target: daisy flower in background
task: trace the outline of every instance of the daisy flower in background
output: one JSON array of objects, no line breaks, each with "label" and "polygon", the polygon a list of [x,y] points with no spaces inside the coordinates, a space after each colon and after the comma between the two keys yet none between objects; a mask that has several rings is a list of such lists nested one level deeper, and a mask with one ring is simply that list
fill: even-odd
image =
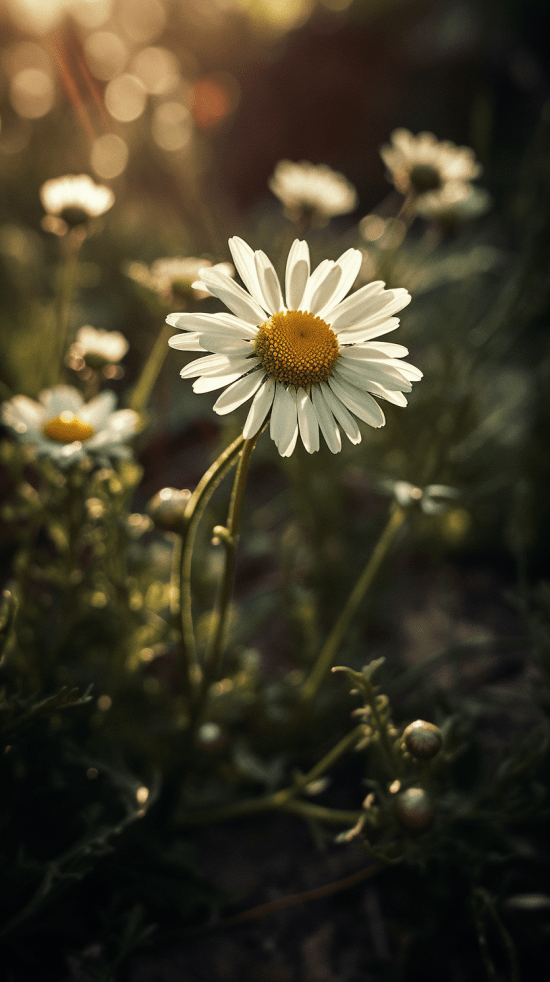
[{"label": "daisy flower in background", "polygon": [[467,147],[458,147],[450,141],[438,141],[432,133],[424,132],[416,136],[405,129],[395,129],[391,135],[391,144],[384,144],[379,152],[387,168],[389,179],[402,194],[413,198],[416,211],[428,194],[433,208],[438,196],[446,192],[449,185],[458,186],[458,194],[471,190],[470,182],[481,174],[481,165],[476,161],[474,151]]},{"label": "daisy flower in background", "polygon": [[66,234],[69,228],[86,223],[89,219],[99,217],[113,206],[115,198],[113,192],[105,185],[97,185],[87,174],[68,175],[46,181],[40,188],[40,200],[47,214],[42,223],[45,229],[60,235]]},{"label": "daisy flower in background", "polygon": [[400,359],[409,352],[401,345],[376,340],[398,327],[399,320],[392,315],[406,306],[411,298],[406,289],[385,290],[383,281],[372,282],[345,299],[358,274],[363,259],[360,250],[349,249],[336,261],[323,260],[311,275],[309,250],[306,241],[295,240],[288,255],[285,284],[286,304],[274,266],[262,251],[253,251],[240,237],[228,240],[234,262],[248,292],[221,271],[202,269],[200,284],[224,302],[232,313],[177,313],[169,315],[166,322],[186,333],[170,338],[169,345],[183,351],[214,352],[192,362],[180,372],[183,378],[197,377],[193,385],[195,393],[224,388],[213,409],[223,416],[253,398],[242,433],[247,440],[255,435],[270,414],[270,434],[282,456],[291,456],[299,435],[308,453],[318,451],[320,431],[333,454],[341,450],[340,426],[352,443],[359,443],[362,437],[355,416],[374,427],[384,426],[385,416],[373,395],[403,407],[412,382],[422,377],[422,372]]},{"label": "daisy flower in background", "polygon": [[426,193],[419,198],[414,208],[422,217],[438,222],[442,225],[451,228],[465,224],[485,213],[491,207],[491,197],[487,191],[469,184],[449,183],[438,191]]},{"label": "daisy flower in background", "polygon": [[103,466],[113,457],[129,457],[130,451],[123,443],[137,432],[139,418],[137,413],[129,409],[115,411],[116,397],[111,391],[104,392],[86,403],[79,392],[71,386],[60,385],[40,393],[38,402],[19,394],[2,405],[2,420],[20,441],[34,446],[37,456],[46,456],[62,467],[68,466],[88,455],[92,456]]},{"label": "daisy flower in background", "polygon": [[306,218],[318,227],[326,225],[331,217],[353,211],[357,204],[357,196],[355,188],[343,175],[322,164],[317,165],[304,161],[296,163],[286,160],[282,160],[277,163],[273,174],[269,181],[269,188],[282,202],[286,216],[295,221]]},{"label": "daisy flower in background", "polygon": [[234,276],[234,269],[230,263],[221,263],[214,266],[207,260],[193,257],[178,257],[176,258],[161,258],[155,261],[150,267],[140,262],[133,262],[126,269],[126,274],[137,283],[154,293],[165,303],[170,304],[179,299],[187,301],[204,299],[212,295],[209,291],[194,286],[201,269],[209,267],[223,271],[230,276]]},{"label": "daisy flower in background", "polygon": [[120,332],[97,329],[89,325],[85,325],[78,330],[74,341],[69,350],[68,357],[68,363],[70,367],[77,371],[87,367],[95,371],[99,371],[107,366],[113,366],[121,360],[127,352],[129,347],[128,341]]}]

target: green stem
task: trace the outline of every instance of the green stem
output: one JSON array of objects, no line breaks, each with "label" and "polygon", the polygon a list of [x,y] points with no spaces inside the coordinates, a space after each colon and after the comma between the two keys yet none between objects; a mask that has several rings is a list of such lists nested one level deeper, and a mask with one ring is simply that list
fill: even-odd
[{"label": "green stem", "polygon": [[77,233],[78,230],[74,229],[61,240],[63,252],[63,259],[60,271],[59,290],[57,300],[57,382],[61,381],[63,376],[65,351],[69,327],[71,306],[75,290],[80,251],[85,237]]},{"label": "green stem", "polygon": [[244,438],[241,434],[217,459],[203,476],[187,503],[183,518],[183,525],[180,570],[180,611],[181,625],[180,668],[189,697],[193,691],[197,673],[196,648],[192,612],[191,576],[194,544],[199,521],[212,495],[228,471],[235,463],[244,443]]},{"label": "green stem", "polygon": [[223,652],[231,600],[233,591],[236,567],[236,555],[244,492],[251,456],[259,434],[249,440],[245,440],[239,459],[231,497],[227,523],[227,527],[216,527],[214,533],[219,537],[224,549],[224,566],[214,615],[210,642],[206,655],[202,682],[201,703],[205,698],[209,687],[219,674]]},{"label": "green stem", "polygon": [[302,689],[301,703],[310,703],[315,697],[319,688],[330,669],[351,622],[360,604],[371,585],[378,570],[397,532],[405,521],[405,510],[398,505],[394,505],[387,523],[367,563],[355,585],[341,613],[335,623],[319,654],[315,664]]},{"label": "green stem", "polygon": [[169,324],[164,324],[146,361],[139,378],[133,390],[128,403],[129,407],[139,413],[143,412],[153,389],[165,359],[168,352],[168,339],[174,334],[174,330]]},{"label": "green stem", "polygon": [[364,725],[360,724],[338,742],[308,773],[298,775],[290,786],[265,797],[232,804],[199,812],[180,818],[180,824],[192,825],[203,824],[275,810],[280,810],[299,814],[307,818],[316,818],[329,824],[343,824],[356,823],[364,812],[325,808],[308,802],[296,801],[296,797],[306,786],[319,777],[335,763],[346,751],[359,742],[364,734]]}]

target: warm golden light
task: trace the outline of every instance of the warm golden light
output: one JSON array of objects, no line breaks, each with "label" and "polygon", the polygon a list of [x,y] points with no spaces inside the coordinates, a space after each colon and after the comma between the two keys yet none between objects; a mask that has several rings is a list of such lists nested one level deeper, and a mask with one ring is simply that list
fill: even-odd
[{"label": "warm golden light", "polygon": [[240,98],[240,88],[236,79],[228,72],[218,72],[204,77],[196,82],[193,87],[191,97],[192,112],[199,127],[208,128],[218,123],[236,107]]},{"label": "warm golden light", "polygon": [[90,159],[91,167],[98,176],[104,179],[112,179],[120,175],[127,166],[129,154],[128,146],[122,138],[115,134],[104,134],[93,142]]},{"label": "warm golden light", "polygon": [[118,13],[125,32],[130,39],[137,44],[147,44],[154,40],[160,35],[166,24],[166,18],[164,9],[159,0],[122,0],[119,5]]},{"label": "warm golden light", "polygon": [[84,43],[85,56],[90,69],[97,79],[108,81],[120,74],[125,68],[128,58],[128,49],[120,37],[115,33],[108,31],[96,31],[88,36]]},{"label": "warm golden light", "polygon": [[189,110],[181,102],[169,101],[157,106],[154,112],[151,125],[153,137],[158,146],[167,151],[178,151],[188,145],[192,137],[193,129],[193,122]]},{"label": "warm golden light", "polygon": [[147,94],[142,82],[132,74],[124,73],[110,80],[105,91],[105,104],[108,111],[113,118],[120,122],[132,122],[142,114],[146,105]]},{"label": "warm golden light", "polygon": [[131,64],[132,73],[141,80],[147,92],[153,95],[167,95],[174,91],[180,80],[179,68],[177,58],[168,50],[161,47],[146,47],[137,54]]},{"label": "warm golden light", "polygon": [[55,101],[55,89],[53,78],[42,69],[34,68],[23,68],[12,78],[10,86],[10,97],[13,107],[20,116],[30,119],[35,119],[45,116],[52,108]]}]

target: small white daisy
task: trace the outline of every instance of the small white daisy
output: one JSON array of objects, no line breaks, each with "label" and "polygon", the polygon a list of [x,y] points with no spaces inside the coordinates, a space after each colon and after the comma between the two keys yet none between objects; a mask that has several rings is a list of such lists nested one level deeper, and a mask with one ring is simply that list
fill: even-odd
[{"label": "small white daisy", "polygon": [[286,269],[286,305],[275,269],[265,253],[252,250],[240,237],[228,240],[234,261],[248,292],[221,271],[202,269],[201,284],[226,304],[232,314],[175,313],[168,316],[167,323],[187,333],[170,338],[169,345],[184,351],[208,351],[214,353],[195,360],[181,371],[182,378],[198,377],[193,385],[195,393],[224,388],[213,409],[223,416],[254,397],[242,433],[247,440],[256,435],[270,413],[270,433],[282,457],[292,455],[299,434],[308,453],[319,449],[319,430],[333,453],[341,449],[340,426],[353,444],[360,443],[361,433],[354,415],[375,428],[384,425],[385,417],[373,394],[402,407],[408,404],[404,393],[411,391],[411,382],[422,377],[422,372],[400,359],[409,352],[404,346],[375,340],[397,328],[399,320],[392,315],[406,306],[411,298],[406,289],[385,290],[383,281],[372,282],[345,299],[358,274],[363,259],[360,250],[349,249],[336,261],[323,260],[311,275],[308,243],[296,239],[290,249]]},{"label": "small white daisy", "polygon": [[106,391],[85,403],[80,393],[71,386],[60,385],[40,393],[38,402],[22,395],[17,395],[2,405],[2,420],[21,441],[34,446],[37,456],[48,456],[63,468],[90,454],[103,465],[109,458],[129,456],[130,450],[123,443],[136,433],[139,419],[138,414],[129,409],[115,411],[116,397],[111,391]]},{"label": "small white daisy", "polygon": [[[79,175],[68,175],[46,181],[40,188],[40,198],[45,211],[50,218],[61,220],[69,227],[85,223],[88,219],[97,217],[103,214],[112,207],[115,199],[113,192],[107,187],[103,185],[98,185],[86,174]],[[55,226],[50,228],[47,224],[48,230],[56,231]]]},{"label": "small white daisy", "polygon": [[357,195],[355,189],[343,175],[322,164],[317,165],[304,161],[297,163],[282,159],[277,164],[269,183],[270,190],[283,202],[286,216],[295,221],[308,216],[314,225],[321,226],[326,224],[331,217],[353,211],[357,203]]},{"label": "small white daisy", "polygon": [[235,273],[230,263],[220,263],[214,266],[207,260],[193,257],[158,258],[150,267],[140,262],[133,262],[126,269],[127,275],[142,286],[155,293],[166,303],[172,303],[178,298],[186,300],[199,300],[211,296],[209,291],[194,286],[201,269],[208,267],[221,270],[231,276]]},{"label": "small white daisy", "polygon": [[380,154],[388,170],[388,176],[398,191],[405,195],[410,195],[419,201],[423,195],[431,194],[432,198],[449,184],[467,185],[481,174],[481,165],[476,161],[474,151],[467,147],[459,147],[450,141],[439,141],[432,133],[426,132],[415,135],[405,129],[396,129],[391,135],[391,143],[381,147]]},{"label": "small white daisy", "polygon": [[486,212],[491,207],[491,196],[485,189],[473,186],[467,183],[449,183],[436,192],[429,192],[421,196],[415,206],[416,211],[425,218],[436,221],[445,226],[452,227],[459,226],[473,220]]},{"label": "small white daisy", "polygon": [[73,368],[75,363],[80,363],[79,367],[86,365],[96,370],[109,364],[113,365],[120,361],[128,351],[129,345],[127,340],[119,331],[108,331],[94,328],[90,325],[84,325],[78,331],[69,351],[69,362]]}]

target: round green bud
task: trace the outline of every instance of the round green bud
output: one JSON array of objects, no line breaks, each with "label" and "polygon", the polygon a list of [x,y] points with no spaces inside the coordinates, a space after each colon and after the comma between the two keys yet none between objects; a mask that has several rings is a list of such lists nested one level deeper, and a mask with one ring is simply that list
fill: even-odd
[{"label": "round green bud", "polygon": [[183,525],[183,517],[187,503],[191,495],[190,491],[186,489],[182,490],[168,487],[160,490],[149,502],[147,506],[147,511],[156,528],[165,531],[181,532]]},{"label": "round green bud", "polygon": [[427,793],[423,788],[413,787],[407,789],[396,796],[395,802],[396,812],[401,824],[408,828],[416,830],[420,830],[429,826],[433,820],[435,812],[430,799]]},{"label": "round green bud", "polygon": [[431,723],[423,720],[416,720],[408,725],[403,732],[403,744],[405,748],[413,758],[424,760],[430,759],[437,755],[442,745],[442,734],[438,727]]}]

